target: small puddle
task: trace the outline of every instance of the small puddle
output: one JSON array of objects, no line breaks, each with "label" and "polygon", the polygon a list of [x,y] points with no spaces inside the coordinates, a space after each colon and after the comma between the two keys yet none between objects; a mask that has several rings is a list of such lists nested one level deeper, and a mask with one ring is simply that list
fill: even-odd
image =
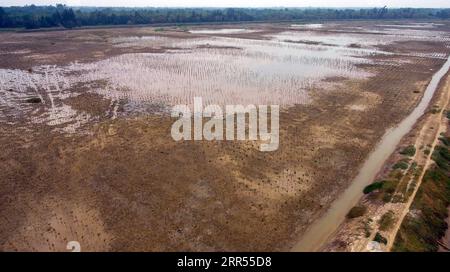
[{"label": "small puddle", "polygon": [[301,252],[318,251],[344,220],[347,213],[358,201],[362,196],[364,187],[371,183],[375,179],[376,175],[390,155],[394,152],[401,139],[410,131],[418,119],[423,115],[437,88],[441,80],[450,68],[450,57],[439,71],[434,74],[428,86],[425,91],[423,98],[413,112],[409,115],[395,127],[388,130],[366,160],[359,172],[351,184],[332,204],[328,211],[311,225],[306,232],[292,249],[292,251]]}]

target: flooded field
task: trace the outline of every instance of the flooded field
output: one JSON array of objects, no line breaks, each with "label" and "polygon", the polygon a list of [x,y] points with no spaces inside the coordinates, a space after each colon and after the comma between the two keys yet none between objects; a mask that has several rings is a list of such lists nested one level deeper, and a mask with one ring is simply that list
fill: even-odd
[{"label": "flooded field", "polygon": [[[194,97],[202,97],[206,104],[244,104],[279,105],[287,107],[299,104],[307,104],[310,98],[308,93],[313,89],[333,85],[332,81],[322,82],[330,78],[347,78],[360,79],[371,76],[371,73],[357,67],[357,65],[375,63],[366,57],[376,54],[376,50],[316,46],[284,42],[277,39],[269,40],[259,40],[223,37],[210,37],[190,39],[170,38],[157,36],[139,37],[112,38],[113,47],[141,48],[150,46],[171,48],[163,53],[130,53],[112,57],[101,61],[81,64],[73,63],[63,66],[51,66],[47,65],[33,67],[33,74],[28,71],[4,69],[0,70],[0,80],[6,106],[5,113],[15,115],[23,113],[29,105],[17,111],[17,107],[21,107],[19,98],[23,99],[36,96],[44,100],[39,91],[43,90],[49,99],[50,113],[54,125],[60,125],[55,118],[62,118],[61,122],[69,121],[75,113],[66,105],[59,107],[54,103],[54,99],[63,100],[69,96],[78,96],[70,89],[75,85],[105,82],[97,88],[91,88],[89,92],[94,92],[111,99],[113,104],[125,100],[128,107],[158,106],[162,110],[178,104],[191,104]],[[296,35],[289,32],[280,35]],[[55,115],[58,111],[61,116]]]},{"label": "flooded field", "polygon": [[[445,64],[450,52],[450,25],[445,22],[390,22],[383,24],[368,22],[341,22],[330,24],[293,25],[289,24],[257,24],[227,27],[153,28],[108,29],[26,33],[0,33],[0,124],[1,130],[0,189],[0,250],[64,250],[68,241],[79,240],[85,250],[125,251],[130,250],[231,250],[290,250],[306,230],[352,182],[365,160],[387,130],[399,124],[419,104],[432,77]],[[250,141],[228,142],[174,142],[170,136],[170,108],[178,104],[191,104],[199,95],[206,104],[280,105],[280,149],[274,152],[263,153]]]}]

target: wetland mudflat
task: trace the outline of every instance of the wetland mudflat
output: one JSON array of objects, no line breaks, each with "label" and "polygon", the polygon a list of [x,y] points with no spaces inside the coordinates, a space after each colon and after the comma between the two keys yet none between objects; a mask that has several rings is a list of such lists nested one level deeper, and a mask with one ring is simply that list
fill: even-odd
[{"label": "wetland mudflat", "polygon": [[[422,98],[433,75],[442,67],[449,55],[450,24],[430,22],[422,25],[391,22],[381,25],[371,22],[342,22],[317,26],[298,27],[284,24],[256,24],[219,28],[197,27],[184,31],[168,27],[163,30],[149,27],[122,29],[94,29],[74,31],[23,33],[1,33],[0,106],[1,145],[0,164],[1,199],[0,250],[65,250],[67,241],[78,240],[86,250],[239,250],[289,250],[307,229],[351,183],[371,151],[389,128],[393,127],[410,114]],[[280,148],[275,152],[260,152],[257,145],[249,141],[229,142],[174,142],[170,136],[171,119],[168,111],[172,105],[190,103],[194,96],[202,96],[206,104],[280,104]],[[75,222],[89,222],[88,226]]]}]

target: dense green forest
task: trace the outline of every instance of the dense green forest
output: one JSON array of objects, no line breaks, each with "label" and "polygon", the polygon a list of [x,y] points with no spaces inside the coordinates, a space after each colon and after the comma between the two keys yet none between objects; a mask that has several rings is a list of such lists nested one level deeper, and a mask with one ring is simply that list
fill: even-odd
[{"label": "dense green forest", "polygon": [[315,20],[369,19],[450,19],[450,9],[418,9],[410,8],[394,9],[382,8],[360,9],[291,8],[98,8],[82,7],[72,8],[64,5],[50,6],[39,6],[32,5],[21,7],[0,7],[0,28],[13,28],[20,27],[30,29],[50,27],[61,27],[70,28],[82,26],[115,25],[159,24],[218,22],[261,21]]}]

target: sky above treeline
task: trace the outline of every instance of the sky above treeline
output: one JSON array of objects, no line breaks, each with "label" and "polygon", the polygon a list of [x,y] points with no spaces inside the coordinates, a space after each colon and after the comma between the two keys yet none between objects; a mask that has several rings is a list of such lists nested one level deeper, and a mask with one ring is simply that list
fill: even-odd
[{"label": "sky above treeline", "polygon": [[363,1],[359,0],[225,0],[158,0],[61,0],[57,1],[49,0],[0,0],[0,6],[19,6],[35,4],[36,5],[54,5],[58,3],[65,4],[71,6],[88,6],[111,7],[380,7],[387,6],[392,8],[401,7],[436,8],[450,8],[450,0],[367,0]]}]

